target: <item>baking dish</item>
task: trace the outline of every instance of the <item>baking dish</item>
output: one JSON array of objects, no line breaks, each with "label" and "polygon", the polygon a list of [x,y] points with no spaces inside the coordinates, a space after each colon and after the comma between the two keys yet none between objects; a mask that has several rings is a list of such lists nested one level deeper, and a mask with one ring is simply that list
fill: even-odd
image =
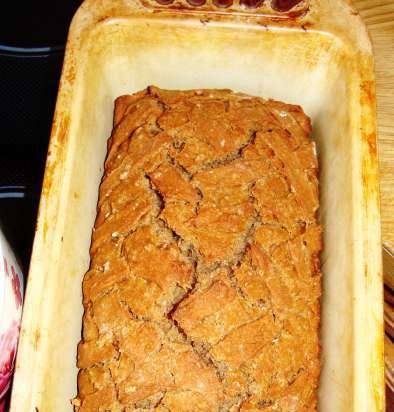
[{"label": "baking dish", "polygon": [[71,25],[52,132],[29,277],[11,407],[12,412],[64,412],[73,410],[69,400],[76,395],[76,347],[80,338],[82,310],[81,280],[89,264],[89,247],[107,142],[112,126],[113,101],[119,95],[137,91],[151,84],[170,89],[225,88],[300,104],[311,118],[320,162],[321,219],[324,229],[322,324],[322,370],[318,409],[323,412],[372,412],[384,410],[382,287],[379,200],[376,145],[375,98],[372,51],[368,35],[359,17],[345,0],[313,0],[300,2],[288,11],[278,11],[277,3],[298,3],[285,1],[261,2],[254,8],[236,3],[226,8],[219,2],[194,6],[182,0],[162,5],[149,0],[86,0],[77,13]]}]

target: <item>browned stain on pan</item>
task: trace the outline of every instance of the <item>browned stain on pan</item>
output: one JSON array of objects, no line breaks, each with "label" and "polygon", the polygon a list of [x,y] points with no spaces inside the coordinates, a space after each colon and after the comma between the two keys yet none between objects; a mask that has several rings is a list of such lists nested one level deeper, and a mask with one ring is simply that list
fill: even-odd
[{"label": "browned stain on pan", "polygon": [[48,227],[48,222],[45,220],[43,223],[43,238],[45,242],[46,239],[48,230],[49,226]]},{"label": "browned stain on pan", "polygon": [[97,21],[97,23],[101,23],[105,21],[111,17],[108,15],[104,15],[100,17]]},{"label": "browned stain on pan", "polygon": [[39,329],[37,327],[33,333],[33,348],[36,350],[38,350],[41,339],[41,333]]},{"label": "browned stain on pan", "polygon": [[63,116],[61,116],[60,121],[57,125],[55,121],[55,133],[56,143],[61,145],[65,144],[66,137],[68,133],[70,120],[69,115],[63,114]]},{"label": "browned stain on pan", "polygon": [[381,336],[378,337],[375,344],[377,357],[373,361],[372,374],[375,374],[374,379],[372,379],[372,388],[374,399],[375,406],[375,410],[379,412],[384,410],[384,394],[383,396],[384,389],[379,383],[384,379],[382,375],[384,374],[384,341],[383,337],[384,333],[383,323],[380,328],[381,330]]},{"label": "browned stain on pan", "polygon": [[[62,150],[66,145],[66,140],[69,128],[69,124],[70,120],[68,115],[55,114],[54,121],[52,128],[52,137],[50,145],[51,150],[48,154],[48,160],[45,171],[45,176],[42,189],[42,195],[47,196],[51,188],[53,183],[53,179],[54,171],[58,163],[63,160]],[[54,146],[58,146],[59,150],[56,151],[56,161],[52,161],[52,151]]]},{"label": "browned stain on pan", "polygon": [[363,81],[360,86],[361,88],[361,103],[364,104],[370,105],[372,108],[374,104],[375,105],[376,101],[374,89],[375,89],[374,84],[374,82],[369,80],[370,81]]},{"label": "browned stain on pan", "polygon": [[377,147],[376,143],[377,139],[376,133],[371,133],[366,135],[366,142],[367,142],[370,155],[376,157],[377,155]]},{"label": "browned stain on pan", "polygon": [[67,71],[65,74],[65,79],[70,83],[71,83],[75,80],[76,74],[75,70],[73,66],[71,66]]},{"label": "browned stain on pan", "polygon": [[[378,168],[377,147],[376,143],[377,139],[375,127],[371,132],[369,127],[369,119],[365,117],[361,118],[362,124],[362,143],[365,148],[366,146],[366,152],[363,158],[362,167],[362,176],[364,192],[364,199],[366,206],[372,199],[379,203],[378,182],[378,177],[377,172]],[[376,105],[375,86],[373,81],[368,80],[360,83],[360,100],[361,106],[367,107],[371,110],[375,110]]]},{"label": "browned stain on pan", "polygon": [[[66,59],[63,66],[62,74],[60,83],[60,87],[62,87],[63,83],[67,82],[71,85],[75,80],[76,74],[76,70],[74,62],[75,57],[74,56],[74,52],[72,49],[68,49],[67,51],[66,49]],[[73,62],[70,64],[66,64],[67,62],[66,60]]]},{"label": "browned stain on pan", "polygon": [[[378,186],[377,165],[376,142],[376,137],[373,133],[370,138],[367,137],[364,144],[366,144],[369,152],[369,159],[363,160],[362,164],[362,168],[361,175],[362,173],[363,190],[364,204],[367,209],[367,213],[369,213],[369,208],[376,206],[376,208],[379,208],[379,193]],[[372,204],[373,201],[375,205]]]},{"label": "browned stain on pan", "polygon": [[[41,200],[49,198],[49,195],[55,181],[55,171],[59,165],[59,163],[64,163],[64,149],[66,145],[67,136],[69,128],[69,116],[67,115],[61,116],[55,113],[52,129],[50,146],[51,150],[49,151],[45,170],[45,174],[41,194]],[[49,227],[49,222],[45,219],[42,224],[42,234],[44,242],[46,241]],[[57,156],[55,161],[52,156]]]},{"label": "browned stain on pan", "polygon": [[[48,158],[45,169],[45,174],[41,192],[40,205],[38,214],[38,218],[40,218],[41,214],[42,201],[48,199],[50,191],[52,185],[55,168],[55,164],[48,161]],[[49,227],[48,222],[45,218],[42,223],[42,231],[43,241],[45,242],[47,238],[47,234]],[[37,225],[36,229],[40,226]]]},{"label": "browned stain on pan", "polygon": [[51,185],[53,180],[54,166],[53,164],[49,164],[48,160],[46,166],[45,171],[45,175],[43,183],[42,188],[41,196],[46,197],[47,197],[50,190]]},{"label": "browned stain on pan", "polygon": [[365,133],[362,137],[364,143],[367,147],[368,155],[369,155],[369,159],[364,160],[363,165],[363,169],[365,166],[366,171],[370,170],[369,171],[375,175],[376,174],[375,169],[374,169],[377,164],[378,161],[377,156],[377,137],[375,132],[370,132],[372,133]]}]

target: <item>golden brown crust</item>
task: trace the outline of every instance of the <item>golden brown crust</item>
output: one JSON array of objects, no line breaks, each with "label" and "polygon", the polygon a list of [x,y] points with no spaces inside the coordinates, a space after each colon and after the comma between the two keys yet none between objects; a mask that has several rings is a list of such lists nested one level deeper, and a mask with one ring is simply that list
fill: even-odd
[{"label": "golden brown crust", "polygon": [[242,411],[287,412],[316,411],[319,373],[319,331],[321,280],[318,255],[321,249],[321,227],[315,222],[318,203],[317,163],[314,147],[309,138],[311,128],[309,120],[300,107],[221,90],[168,91],[150,87],[145,91],[116,99],[113,134],[109,140],[104,176],[100,188],[97,217],[92,239],[90,268],[83,281],[84,304],[83,337],[78,349],[78,399],[75,403],[79,412],[107,411],[120,412],[229,412]]}]

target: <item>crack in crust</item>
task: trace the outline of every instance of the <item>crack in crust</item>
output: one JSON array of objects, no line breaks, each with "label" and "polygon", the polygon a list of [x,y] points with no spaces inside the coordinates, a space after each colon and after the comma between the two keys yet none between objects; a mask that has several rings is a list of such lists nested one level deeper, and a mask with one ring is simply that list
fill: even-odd
[{"label": "crack in crust", "polygon": [[309,139],[310,122],[299,107],[220,90],[173,92],[150,87],[145,91],[116,99],[114,129],[108,144],[109,149],[99,195],[98,212],[91,245],[91,266],[83,283],[85,308],[83,338],[78,349],[79,397],[75,404],[78,412],[109,411],[119,412],[154,411],[161,412],[316,411],[316,391],[319,375],[319,345],[318,341],[320,280],[318,257],[321,246],[321,228],[315,223],[318,204],[316,157]]}]

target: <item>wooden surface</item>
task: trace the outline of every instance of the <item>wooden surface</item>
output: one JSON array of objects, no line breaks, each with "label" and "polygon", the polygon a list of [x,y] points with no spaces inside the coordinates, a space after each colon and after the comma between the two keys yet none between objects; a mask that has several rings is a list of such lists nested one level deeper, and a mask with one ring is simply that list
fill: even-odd
[{"label": "wooden surface", "polygon": [[394,251],[394,0],[352,0],[355,6],[367,25],[373,43],[375,59],[375,67],[377,94],[378,122],[378,144],[380,164],[381,197],[382,231],[383,242]]}]

